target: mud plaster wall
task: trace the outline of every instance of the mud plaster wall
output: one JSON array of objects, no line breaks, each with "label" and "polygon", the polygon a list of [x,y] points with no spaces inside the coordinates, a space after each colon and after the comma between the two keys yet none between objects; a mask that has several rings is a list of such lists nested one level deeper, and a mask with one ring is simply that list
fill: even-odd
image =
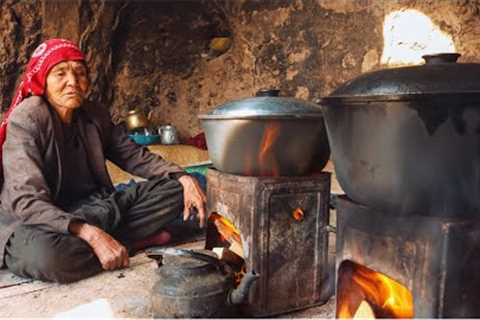
[{"label": "mud plaster wall", "polygon": [[42,26],[41,11],[41,6],[31,1],[25,1],[5,0],[0,2],[0,101],[0,105],[3,111],[9,104],[18,78],[24,66],[28,61],[28,57],[37,45],[41,39]]},{"label": "mud plaster wall", "polygon": [[[312,101],[330,92],[340,84],[366,71],[383,67],[379,63],[383,48],[383,19],[391,11],[410,8],[417,9],[428,16],[444,31],[451,35],[463,62],[480,62],[480,2],[463,0],[436,1],[432,0],[404,0],[392,1],[356,0],[194,1],[127,2],[115,1],[70,1],[66,2],[45,0],[39,4],[23,1],[6,0],[0,5],[2,46],[0,50],[0,66],[3,109],[7,105],[21,66],[41,38],[63,35],[79,42],[87,52],[93,83],[91,98],[110,108],[115,121],[119,121],[129,108],[138,107],[151,114],[153,124],[174,123],[184,138],[202,131],[196,116],[230,100],[251,96],[260,88],[275,87],[282,89],[282,94]],[[228,51],[218,57],[209,50],[208,43],[213,36],[229,35],[234,42]]]}]

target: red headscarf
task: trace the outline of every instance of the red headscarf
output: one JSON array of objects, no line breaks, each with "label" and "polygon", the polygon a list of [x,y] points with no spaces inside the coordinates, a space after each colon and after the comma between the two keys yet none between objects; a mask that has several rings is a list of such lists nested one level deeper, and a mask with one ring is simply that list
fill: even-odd
[{"label": "red headscarf", "polygon": [[[0,150],[6,138],[6,134],[8,119],[11,113],[20,103],[23,99],[31,95],[35,95],[40,96],[44,94],[45,90],[46,78],[50,70],[58,63],[69,60],[81,61],[85,61],[85,57],[76,44],[68,40],[62,39],[51,39],[44,42],[37,47],[33,53],[22,76],[22,80],[16,90],[13,100],[4,116],[0,126]],[[1,164],[2,154],[0,151],[0,164]]]}]

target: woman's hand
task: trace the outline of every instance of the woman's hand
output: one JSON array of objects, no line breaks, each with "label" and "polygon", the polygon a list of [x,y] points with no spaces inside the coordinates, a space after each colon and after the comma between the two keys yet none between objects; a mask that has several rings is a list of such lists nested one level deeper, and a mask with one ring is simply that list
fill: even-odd
[{"label": "woman's hand", "polygon": [[191,213],[190,209],[195,208],[197,209],[198,213],[197,212],[200,227],[204,227],[206,218],[205,207],[206,197],[204,193],[196,180],[192,177],[188,175],[184,175],[177,180],[182,184],[183,188],[184,204],[183,220],[185,221],[189,219]]},{"label": "woman's hand", "polygon": [[72,222],[69,227],[70,232],[87,242],[91,247],[99,260],[104,270],[112,270],[124,267],[128,267],[129,263],[128,251],[125,247],[103,230],[95,226],[84,223]]}]

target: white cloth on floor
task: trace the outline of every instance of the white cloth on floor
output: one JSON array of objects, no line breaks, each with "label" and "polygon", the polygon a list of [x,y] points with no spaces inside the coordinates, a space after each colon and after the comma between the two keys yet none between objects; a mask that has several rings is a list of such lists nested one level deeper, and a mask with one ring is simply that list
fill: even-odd
[{"label": "white cloth on floor", "polygon": [[71,319],[113,319],[114,315],[113,311],[107,299],[98,299],[89,303],[80,305],[73,308],[67,311],[56,314],[52,319],[60,319],[64,320]]}]

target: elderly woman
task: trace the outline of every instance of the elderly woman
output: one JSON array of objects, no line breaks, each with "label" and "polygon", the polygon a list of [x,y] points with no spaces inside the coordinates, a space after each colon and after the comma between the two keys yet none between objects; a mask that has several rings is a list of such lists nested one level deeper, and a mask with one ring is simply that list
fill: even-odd
[{"label": "elderly woman", "polygon": [[[85,96],[89,87],[89,79],[84,56],[74,43],[63,39],[52,39],[43,43],[34,51],[12,103],[0,127],[0,140],[2,144],[3,186],[1,193],[0,230],[0,267],[6,266],[17,275],[48,281],[66,283],[88,277],[101,271],[127,267],[129,263],[128,251],[140,243],[163,243],[169,235],[161,232],[163,227],[183,213],[183,218],[188,220],[191,207],[196,207],[201,226],[205,218],[204,206],[205,196],[194,179],[184,173],[182,169],[130,141],[124,126],[114,126],[106,109],[86,101]],[[148,180],[123,191],[115,191],[105,167],[106,158],[125,170]]]}]

